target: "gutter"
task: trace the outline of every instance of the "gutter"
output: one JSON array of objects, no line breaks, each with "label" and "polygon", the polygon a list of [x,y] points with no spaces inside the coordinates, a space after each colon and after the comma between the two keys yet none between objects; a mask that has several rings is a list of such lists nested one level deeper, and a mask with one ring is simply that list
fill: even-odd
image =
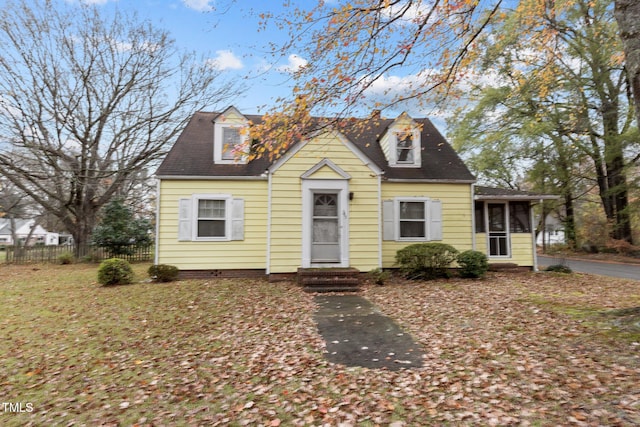
[{"label": "gutter", "polygon": [[183,175],[159,175],[155,177],[158,179],[173,180],[227,180],[250,181],[264,181],[269,178],[262,176],[205,176]]}]

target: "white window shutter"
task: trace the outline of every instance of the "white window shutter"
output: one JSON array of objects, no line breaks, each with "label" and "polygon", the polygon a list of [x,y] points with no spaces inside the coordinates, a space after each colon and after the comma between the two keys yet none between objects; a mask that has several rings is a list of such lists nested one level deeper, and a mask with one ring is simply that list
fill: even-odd
[{"label": "white window shutter", "polygon": [[394,205],[393,200],[384,200],[383,203],[383,240],[395,240],[395,232],[394,209]]},{"label": "white window shutter", "polygon": [[178,241],[190,241],[192,238],[192,234],[191,229],[192,223],[191,212],[192,202],[191,198],[181,198],[179,201],[179,213],[178,236]]},{"label": "white window shutter", "polygon": [[442,204],[440,200],[431,200],[429,203],[430,216],[430,220],[429,227],[430,232],[429,234],[430,240],[442,240]]},{"label": "white window shutter", "polygon": [[244,240],[244,199],[232,199],[231,204],[231,240]]}]

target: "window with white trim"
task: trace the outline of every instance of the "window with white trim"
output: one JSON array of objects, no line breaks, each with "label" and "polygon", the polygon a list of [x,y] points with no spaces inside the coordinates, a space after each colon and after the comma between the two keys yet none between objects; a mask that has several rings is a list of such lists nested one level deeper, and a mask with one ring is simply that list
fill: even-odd
[{"label": "window with white trim", "polygon": [[432,199],[425,197],[399,197],[392,200],[383,201],[383,240],[408,241],[423,241],[442,240],[442,208],[441,201]]},{"label": "window with white trim", "polygon": [[416,129],[405,130],[394,132],[391,141],[391,154],[389,162],[391,166],[400,167],[419,167],[421,163],[420,131]]},{"label": "window with white trim", "polygon": [[179,199],[179,214],[178,241],[217,241],[244,240],[244,199],[233,198],[230,194],[195,194],[188,198]]},{"label": "window with white trim", "polygon": [[409,132],[401,132],[396,134],[396,162],[399,164],[414,164],[414,151],[415,153],[414,147],[413,134]]},{"label": "window with white trim", "polygon": [[427,220],[428,222],[426,205],[429,201],[404,201],[400,200],[398,209],[399,211],[399,220],[398,218],[399,231],[398,235],[399,239],[424,239],[427,235]]},{"label": "window with white trim", "polygon": [[216,123],[214,126],[214,163],[223,164],[241,164],[247,162],[248,146],[246,143],[248,139],[248,134],[242,130],[244,125],[236,124],[226,124]]},{"label": "window with white trim", "polygon": [[226,228],[227,220],[226,215],[227,207],[226,209],[227,199],[197,199],[197,217],[196,238],[224,238],[226,235]]},{"label": "window with white trim", "polygon": [[221,159],[224,160],[232,161],[239,157],[239,150],[242,143],[242,139],[240,129],[236,127],[222,127],[222,146]]}]

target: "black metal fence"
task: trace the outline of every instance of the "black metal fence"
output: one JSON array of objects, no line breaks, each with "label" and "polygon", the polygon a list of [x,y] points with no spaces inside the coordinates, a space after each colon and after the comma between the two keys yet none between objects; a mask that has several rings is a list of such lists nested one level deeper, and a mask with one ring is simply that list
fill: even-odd
[{"label": "black metal fence", "polygon": [[[47,263],[60,263],[63,258],[70,258],[71,260],[85,262],[98,262],[115,256],[106,249],[90,245],[82,245],[78,248],[73,245],[67,245],[65,246],[28,246],[24,247],[7,246],[5,249],[6,258],[4,262],[12,264]],[[154,254],[152,245],[146,246],[136,246],[132,245],[130,255],[117,255],[118,258],[125,259],[130,262],[139,262],[152,261]]]}]

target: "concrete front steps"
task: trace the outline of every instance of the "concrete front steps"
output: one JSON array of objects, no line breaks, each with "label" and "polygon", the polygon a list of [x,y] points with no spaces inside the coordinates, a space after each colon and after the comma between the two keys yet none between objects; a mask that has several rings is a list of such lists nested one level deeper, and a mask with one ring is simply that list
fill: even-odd
[{"label": "concrete front steps", "polygon": [[297,273],[298,284],[301,284],[306,292],[356,292],[360,290],[360,270],[353,268],[298,268]]}]

